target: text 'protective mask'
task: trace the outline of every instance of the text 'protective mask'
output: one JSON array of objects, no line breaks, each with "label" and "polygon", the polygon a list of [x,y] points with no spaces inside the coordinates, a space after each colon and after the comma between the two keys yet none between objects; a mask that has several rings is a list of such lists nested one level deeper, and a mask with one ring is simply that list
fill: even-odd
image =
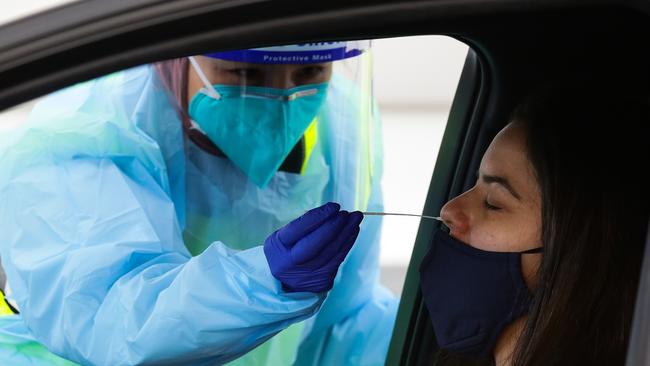
[{"label": "text 'protective mask'", "polygon": [[[307,84],[285,89],[254,85],[228,85],[211,82],[195,59],[190,57],[191,64],[205,86],[190,100],[188,113],[194,123],[194,127],[207,135],[214,144],[260,188],[264,188],[284,161],[310,125],[317,117],[325,101],[329,82]],[[207,57],[225,60],[229,62],[242,62],[246,65],[267,64],[296,64],[325,63],[358,55],[361,51],[357,49],[348,49],[345,42],[330,42],[330,43],[283,46],[208,54]]]},{"label": "text 'protective mask'", "polygon": [[531,295],[524,281],[521,269],[521,255],[527,253],[538,253],[543,248],[537,248],[522,252],[500,252],[484,251],[457,240],[439,229],[434,235],[433,244],[421,263],[420,270],[422,294],[429,313],[437,341],[440,348],[472,357],[486,356],[491,352],[503,328],[528,311]]}]

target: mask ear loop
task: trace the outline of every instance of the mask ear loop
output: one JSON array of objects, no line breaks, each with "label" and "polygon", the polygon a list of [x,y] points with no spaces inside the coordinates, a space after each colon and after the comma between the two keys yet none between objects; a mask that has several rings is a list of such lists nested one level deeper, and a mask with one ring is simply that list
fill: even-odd
[{"label": "mask ear loop", "polygon": [[[192,66],[199,77],[204,84],[204,86],[200,91],[213,98],[217,100],[220,99],[220,95],[214,88],[206,76],[203,72],[200,66],[193,56],[189,56],[188,58]],[[207,137],[206,131],[205,133],[196,122],[190,118],[188,123],[190,124],[189,129],[198,131],[202,134]]]},{"label": "mask ear loop", "polygon": [[200,66],[193,56],[189,56],[188,58],[192,66],[199,77],[203,83],[205,87],[200,90],[205,93],[205,94],[217,100],[221,98],[219,94],[210,82],[202,70]]}]

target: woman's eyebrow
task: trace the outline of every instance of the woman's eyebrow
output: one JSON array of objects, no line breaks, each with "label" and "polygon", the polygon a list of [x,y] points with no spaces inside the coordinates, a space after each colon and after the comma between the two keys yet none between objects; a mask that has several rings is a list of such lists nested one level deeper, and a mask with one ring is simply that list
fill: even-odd
[{"label": "woman's eyebrow", "polygon": [[488,184],[492,183],[496,183],[502,186],[514,196],[517,200],[521,200],[521,197],[517,192],[512,186],[506,178],[498,176],[484,174],[479,176],[484,182]]}]

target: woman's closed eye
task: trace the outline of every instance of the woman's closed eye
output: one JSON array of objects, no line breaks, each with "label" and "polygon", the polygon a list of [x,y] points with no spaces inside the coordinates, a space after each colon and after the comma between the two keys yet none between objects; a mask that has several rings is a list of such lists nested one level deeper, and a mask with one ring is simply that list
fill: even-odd
[{"label": "woman's closed eye", "polygon": [[494,204],[489,202],[488,199],[485,199],[484,201],[484,205],[486,209],[493,211],[496,211],[501,210],[501,207],[498,206]]}]

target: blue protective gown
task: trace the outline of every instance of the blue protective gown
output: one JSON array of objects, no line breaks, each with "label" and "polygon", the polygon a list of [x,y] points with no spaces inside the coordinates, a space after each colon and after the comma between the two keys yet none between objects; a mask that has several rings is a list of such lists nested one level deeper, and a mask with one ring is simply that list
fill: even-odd
[{"label": "blue protective gown", "polygon": [[[356,123],[363,114],[355,107],[353,91],[343,80],[333,81],[318,126],[318,141],[302,174],[278,172],[264,190],[257,188],[228,160],[205,153],[184,137],[181,122],[168,94],[151,66],[143,66],[71,87],[50,95],[35,106],[24,129],[1,140],[0,163],[0,254],[21,314],[0,321],[0,336],[18,335],[26,342],[38,341],[54,353],[77,363],[103,365],[172,364],[214,365],[224,363],[250,352],[234,364],[371,365],[383,364],[398,303],[378,282],[379,219],[365,219],[356,243],[340,269],[330,294],[285,293],[270,272],[261,245],[267,235],[309,209],[328,201],[338,201],[344,209],[381,211],[379,129],[377,123]],[[0,359],[15,357],[0,347]],[[271,338],[264,346],[249,350]]]}]

